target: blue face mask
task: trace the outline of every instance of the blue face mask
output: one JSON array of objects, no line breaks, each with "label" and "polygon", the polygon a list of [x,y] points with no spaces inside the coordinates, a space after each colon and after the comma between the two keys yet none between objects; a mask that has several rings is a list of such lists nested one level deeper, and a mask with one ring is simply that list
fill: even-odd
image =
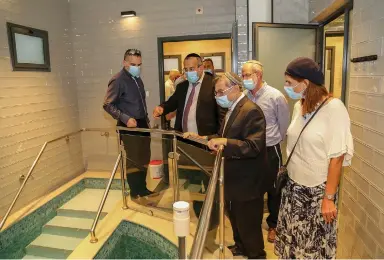
[{"label": "blue face mask", "polygon": [[293,87],[289,86],[284,86],[284,89],[288,95],[291,99],[298,100],[303,98],[303,93],[304,89],[302,92],[298,93],[294,91],[294,87],[295,88],[300,84],[297,84],[297,85]]},{"label": "blue face mask", "polygon": [[224,96],[216,97],[216,100],[217,104],[223,108],[230,108],[232,106],[233,102],[233,101],[228,100],[228,99],[227,95]]},{"label": "blue face mask", "polygon": [[247,79],[249,80],[243,80],[244,87],[248,90],[252,91],[256,87],[253,80],[251,79]]},{"label": "blue face mask", "polygon": [[132,64],[129,68],[128,72],[133,76],[135,77],[139,77],[140,75],[140,67],[138,66],[132,66]]},{"label": "blue face mask", "polygon": [[197,82],[199,78],[197,72],[198,71],[190,71],[186,73],[187,75],[187,80],[191,83],[195,83]]},{"label": "blue face mask", "polygon": [[213,73],[211,69],[207,69],[207,70],[204,71],[208,73],[209,73],[213,75]]},{"label": "blue face mask", "polygon": [[[217,104],[223,108],[230,108],[232,106],[234,102],[229,100],[227,95],[222,95],[224,96],[217,96],[215,97]],[[226,90],[221,93],[223,94],[229,92],[230,92],[233,87],[233,86],[231,87]]]}]

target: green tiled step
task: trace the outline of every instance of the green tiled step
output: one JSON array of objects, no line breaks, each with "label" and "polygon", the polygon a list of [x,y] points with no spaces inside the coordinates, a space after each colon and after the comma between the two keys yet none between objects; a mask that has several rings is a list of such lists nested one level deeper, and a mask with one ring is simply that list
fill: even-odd
[{"label": "green tiled step", "polygon": [[27,255],[22,258],[24,259],[50,259],[52,258],[47,258],[39,256]]},{"label": "green tiled step", "polygon": [[88,235],[94,219],[86,218],[78,218],[72,217],[56,216],[43,227],[43,233],[48,234],[63,236],[73,237],[78,238],[84,238]]},{"label": "green tiled step", "polygon": [[[59,216],[68,217],[79,218],[94,219],[96,216],[97,212],[91,211],[78,210],[64,209],[58,209],[57,211],[57,215]],[[102,212],[100,216],[100,220],[104,218],[107,214],[107,212]]]},{"label": "green tiled step", "polygon": [[70,237],[60,236],[48,234],[41,234],[38,238],[33,241],[26,249],[27,255],[30,255],[40,257],[59,259],[63,259],[68,257],[83,239]]},{"label": "green tiled step", "polygon": [[[105,190],[103,189],[85,189],[79,194],[71,200],[58,209],[57,212],[58,216],[94,219],[103,195]],[[103,210],[101,214],[101,218],[105,217],[109,211],[110,211],[115,207],[117,202],[122,199],[121,190],[110,190],[105,204]]]}]

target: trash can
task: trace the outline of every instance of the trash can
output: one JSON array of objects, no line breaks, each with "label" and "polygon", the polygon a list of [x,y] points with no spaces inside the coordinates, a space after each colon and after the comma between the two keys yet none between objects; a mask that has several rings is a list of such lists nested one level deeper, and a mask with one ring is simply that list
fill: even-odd
[{"label": "trash can", "polygon": [[163,165],[163,161],[159,160],[152,160],[151,162],[150,160],[149,167],[150,175],[152,179],[160,179],[164,176]]}]

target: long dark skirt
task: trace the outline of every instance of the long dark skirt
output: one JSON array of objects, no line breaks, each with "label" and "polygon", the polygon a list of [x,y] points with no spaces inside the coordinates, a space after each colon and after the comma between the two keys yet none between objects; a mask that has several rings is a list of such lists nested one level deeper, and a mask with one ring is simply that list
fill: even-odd
[{"label": "long dark skirt", "polygon": [[325,183],[315,187],[308,187],[300,185],[290,179],[287,185],[283,191],[282,198],[278,220],[276,241],[275,242],[275,254],[283,259],[334,259],[336,256],[337,232],[337,220],[327,225],[321,213],[321,208],[325,190]]}]

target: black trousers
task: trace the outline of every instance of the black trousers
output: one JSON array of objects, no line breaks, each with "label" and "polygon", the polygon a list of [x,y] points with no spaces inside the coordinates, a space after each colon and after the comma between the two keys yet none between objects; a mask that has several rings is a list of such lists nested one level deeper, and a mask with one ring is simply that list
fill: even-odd
[{"label": "black trousers", "polygon": [[279,207],[280,209],[281,196],[276,191],[274,184],[280,167],[282,163],[282,155],[279,143],[277,146],[267,147],[268,158],[273,179],[271,186],[267,191],[268,197],[267,206],[268,204],[269,215],[266,220],[269,227],[272,228],[276,228],[278,219]]},{"label": "black trousers", "polygon": [[232,226],[234,239],[236,246],[250,259],[266,259],[266,253],[264,250],[264,244],[262,230],[262,223],[264,202],[263,197],[247,201],[226,201],[226,210]]},{"label": "black trousers", "polygon": [[[149,164],[151,155],[150,148],[150,134],[148,133],[137,132],[127,131],[121,131],[120,134],[121,139],[124,144],[124,148],[127,156],[126,161],[127,180],[130,190],[131,197],[132,196],[142,195],[141,194],[146,191],[146,183],[147,165]],[[141,120],[137,119],[137,128],[148,128],[148,124],[145,119]],[[128,169],[135,168],[139,169],[137,172],[128,173]]]}]

